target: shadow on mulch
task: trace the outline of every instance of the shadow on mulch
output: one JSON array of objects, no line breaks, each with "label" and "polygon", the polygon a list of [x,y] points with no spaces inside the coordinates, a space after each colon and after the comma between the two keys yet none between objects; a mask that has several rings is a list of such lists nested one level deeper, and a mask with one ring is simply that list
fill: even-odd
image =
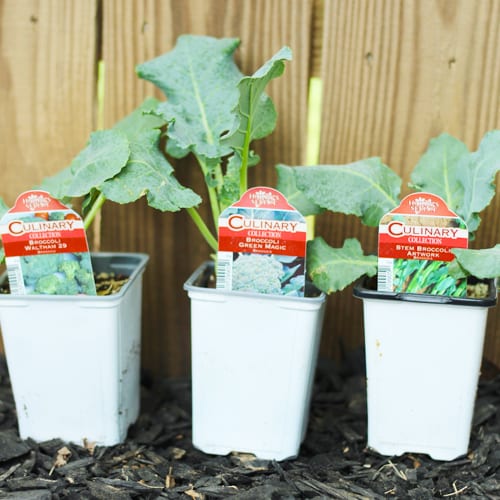
[{"label": "shadow on mulch", "polygon": [[442,498],[499,499],[500,492],[500,371],[495,367],[485,365],[479,387],[469,454],[451,462],[434,461],[425,455],[405,454],[399,457],[384,457],[366,448],[366,408],[364,366],[361,353],[353,353],[350,360],[341,367],[330,361],[320,360],[317,372],[308,432],[298,459],[281,462],[258,460],[251,456],[237,454],[221,457],[207,455],[193,448],[190,439],[190,380],[145,380],[142,389],[142,412],[124,444],[106,448],[83,447],[55,440],[37,444],[30,440],[22,441],[18,438],[15,411],[5,361],[0,359],[0,498],[31,500],[66,499],[92,499],[115,500],[168,498],[173,499],[214,499],[230,497],[236,499],[350,499],[408,498],[415,499]]}]

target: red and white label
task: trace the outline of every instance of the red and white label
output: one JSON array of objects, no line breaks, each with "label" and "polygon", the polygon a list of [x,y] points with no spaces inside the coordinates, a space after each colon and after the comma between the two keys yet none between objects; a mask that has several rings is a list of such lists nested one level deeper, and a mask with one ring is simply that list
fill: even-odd
[{"label": "red and white label", "polygon": [[224,210],[219,219],[217,274],[217,289],[255,291],[262,293],[291,294],[303,296],[305,284],[306,233],[306,220],[286,199],[278,190],[265,187],[257,187],[249,190],[243,194],[239,201]]},{"label": "red and white label", "polygon": [[452,261],[454,258],[451,248],[468,248],[468,232],[464,222],[453,212],[449,209],[443,199],[430,193],[414,193],[404,198],[399,206],[384,216],[379,226],[378,254],[380,258],[395,258],[429,260]]},{"label": "red and white label", "polygon": [[404,198],[399,206],[383,216],[379,225],[377,290],[381,291],[462,296],[466,293],[466,281],[450,276],[448,264],[455,258],[451,250],[455,248],[468,248],[468,232],[465,222],[446,206],[444,199],[430,193],[421,192],[411,194]]},{"label": "red and white label", "polygon": [[[52,197],[46,191],[28,191],[18,197],[13,208],[9,210],[3,219],[0,228],[5,253],[6,257],[35,255],[57,253],[88,252],[88,245],[82,219],[76,213]],[[58,214],[57,220],[52,219],[54,214]]]},{"label": "red and white label", "polygon": [[228,215],[222,215],[219,221],[219,251],[288,255],[306,257],[306,221],[287,217],[287,214],[296,214],[297,212],[287,201],[281,193],[271,188],[258,187],[247,191],[238,202],[231,207],[244,209]]},{"label": "red and white label", "polygon": [[52,197],[46,191],[34,190],[20,194],[14,205],[0,220],[0,232],[5,254],[5,259],[11,294],[16,295],[42,294],[65,295],[74,295],[79,294],[96,295],[91,260],[83,222],[78,214]]}]

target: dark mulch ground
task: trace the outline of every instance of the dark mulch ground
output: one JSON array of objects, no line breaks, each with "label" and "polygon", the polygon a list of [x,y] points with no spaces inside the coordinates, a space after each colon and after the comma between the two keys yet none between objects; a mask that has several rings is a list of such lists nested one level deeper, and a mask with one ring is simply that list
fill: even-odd
[{"label": "dark mulch ground", "polygon": [[333,498],[337,499],[408,498],[417,499],[444,498],[499,499],[500,494],[500,374],[495,367],[487,366],[480,384],[469,454],[452,462],[437,462],[424,455],[406,454],[400,457],[384,457],[366,449],[366,401],[362,358],[358,352],[341,368],[330,362],[319,362],[308,434],[297,459],[283,462],[257,460],[250,456],[236,454],[224,457],[208,456],[192,448],[190,440],[190,386],[188,380],[146,380],[143,389],[142,414],[123,445],[106,448],[84,448],[56,440],[39,444],[18,439],[14,406],[5,364],[0,360],[0,498],[29,500],[62,499],[90,499],[123,500],[140,498],[211,499],[230,497],[237,499]]}]

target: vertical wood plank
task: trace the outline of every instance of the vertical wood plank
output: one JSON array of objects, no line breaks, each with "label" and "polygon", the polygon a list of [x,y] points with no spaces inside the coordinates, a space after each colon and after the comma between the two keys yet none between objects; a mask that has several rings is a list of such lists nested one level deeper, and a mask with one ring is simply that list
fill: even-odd
[{"label": "vertical wood plank", "polygon": [[[480,139],[486,131],[500,127],[500,59],[497,54],[500,43],[500,3],[492,0],[478,2],[438,0],[354,0],[347,2],[340,0],[325,0],[322,75],[325,89],[321,141],[321,163],[343,163],[370,156],[378,156],[403,177],[404,195],[408,192],[409,175],[431,138],[445,131],[463,140],[471,150],[477,148]],[[362,318],[361,303],[353,298],[349,289],[330,298],[332,305],[328,310],[326,325],[330,333],[323,337],[322,354],[335,355],[362,343]],[[340,246],[345,237],[359,237],[367,251],[376,252],[376,231],[363,227],[353,218],[332,215],[318,220],[317,232],[333,245]],[[491,246],[500,240],[500,189],[494,203],[485,213],[475,246]],[[494,362],[500,363],[500,341],[496,334],[500,326],[500,313],[497,307],[491,314],[484,353]]]},{"label": "vertical wood plank", "polygon": [[96,21],[97,5],[95,0],[83,2],[73,1],[49,0],[41,2],[34,0],[3,0],[0,4],[0,116],[0,157],[1,171],[0,194],[8,204],[12,204],[18,194],[40,182],[43,177],[54,173],[68,164],[73,156],[83,147],[94,124],[95,75],[96,53]]},{"label": "vertical wood plank", "polygon": [[[264,161],[251,172],[251,184],[275,185],[274,165],[278,162],[301,163],[304,149],[304,139],[311,30],[312,0],[169,0],[106,0],[103,4],[103,57],[106,65],[105,126],[109,126],[136,107],[146,95],[162,96],[154,92],[152,85],[137,79],[134,73],[135,65],[159,55],[173,47],[178,36],[187,33],[224,37],[239,37],[242,42],[236,54],[236,59],[244,73],[251,74],[284,45],[290,45],[294,53],[294,61],[288,65],[284,76],[270,84],[269,88],[278,112],[278,127],[270,138],[255,144],[255,148]],[[131,206],[107,205],[103,211],[102,248],[148,252],[151,258],[145,277],[143,343],[143,366],[153,372],[169,375],[187,374],[190,366],[189,321],[189,301],[181,286],[190,274],[211,253],[186,213],[163,214],[146,207],[145,203],[141,201]],[[192,160],[177,162],[179,180],[184,184],[191,186],[205,199],[204,185],[197,171],[193,173]]]},{"label": "vertical wood plank", "polygon": [[39,1],[35,0],[0,0],[0,195],[9,206],[13,204],[18,194],[36,185],[46,176],[51,175],[68,164],[73,156],[85,143],[94,123],[96,26],[97,5],[95,0],[85,2],[54,0]]}]

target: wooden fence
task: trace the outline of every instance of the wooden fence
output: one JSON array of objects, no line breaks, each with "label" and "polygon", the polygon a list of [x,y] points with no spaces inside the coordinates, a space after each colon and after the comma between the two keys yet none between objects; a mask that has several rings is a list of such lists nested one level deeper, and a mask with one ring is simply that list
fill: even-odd
[{"label": "wooden fence", "polygon": [[[154,92],[152,85],[135,77],[134,66],[172,48],[178,35],[185,33],[238,37],[243,41],[236,56],[243,72],[249,75],[283,45],[291,46],[294,56],[283,77],[272,82],[269,90],[279,112],[276,133],[256,145],[263,162],[253,173],[253,184],[275,185],[275,163],[304,164],[308,85],[312,75],[322,78],[323,92],[319,162],[343,163],[369,156],[379,156],[408,182],[409,174],[431,137],[446,131],[458,137],[474,150],[485,131],[500,127],[500,0],[11,0],[0,0],[0,194],[10,205],[18,194],[69,164],[99,123],[96,106],[98,61],[105,62],[103,126],[109,127]],[[129,206],[106,205],[100,225],[92,236],[93,249],[148,252],[151,259],[145,277],[143,316],[143,364],[146,369],[169,376],[189,373],[189,303],[182,285],[193,269],[210,253],[186,213],[162,214],[139,202]],[[336,358],[362,344],[362,306],[349,289],[329,297],[321,355]],[[360,237],[366,250],[376,250],[376,231],[360,226],[354,218],[333,216],[318,217],[317,230],[329,243],[339,247],[346,236]],[[484,216],[477,245],[491,246],[500,240],[500,195]],[[500,308],[490,311],[485,356],[500,366]],[[179,168],[179,179],[201,189],[202,184],[186,169]]]}]

